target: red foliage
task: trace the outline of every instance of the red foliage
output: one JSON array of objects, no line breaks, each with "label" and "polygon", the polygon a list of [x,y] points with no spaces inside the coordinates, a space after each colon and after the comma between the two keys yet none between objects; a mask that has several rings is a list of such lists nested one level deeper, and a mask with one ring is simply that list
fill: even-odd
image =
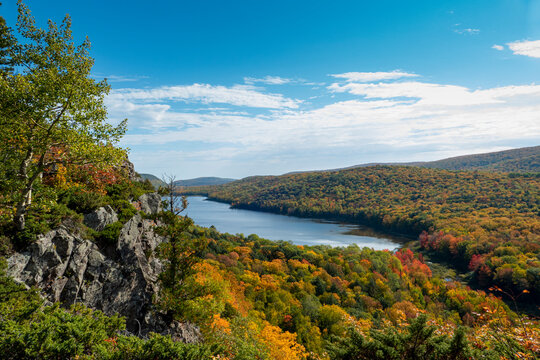
[{"label": "red foliage", "polygon": [[403,266],[404,271],[410,275],[413,278],[417,280],[421,283],[432,276],[431,270],[423,261],[416,257],[414,253],[409,249],[401,249],[394,254],[401,262]]},{"label": "red foliage", "polygon": [[477,271],[479,267],[484,266],[485,261],[485,257],[483,255],[477,254],[473,254],[468,266],[468,269],[473,271]]}]

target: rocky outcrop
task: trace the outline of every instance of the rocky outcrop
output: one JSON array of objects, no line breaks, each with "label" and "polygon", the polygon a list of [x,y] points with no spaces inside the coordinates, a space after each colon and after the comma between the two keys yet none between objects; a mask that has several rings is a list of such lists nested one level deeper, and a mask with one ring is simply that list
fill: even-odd
[{"label": "rocky outcrop", "polygon": [[153,232],[156,223],[152,220],[144,219],[137,214],[123,226],[115,249],[101,249],[94,243],[71,233],[62,226],[41,236],[24,252],[15,254],[8,259],[8,272],[14,279],[27,285],[39,288],[46,299],[51,302],[60,302],[66,307],[76,303],[82,303],[91,308],[103,311],[107,315],[119,314],[126,317],[126,327],[131,333],[142,336],[151,331],[171,335],[177,340],[188,342],[196,342],[201,338],[198,329],[192,325],[169,321],[164,314],[156,310],[152,303],[153,297],[158,291],[157,278],[162,269],[161,261],[153,255],[155,249],[164,239]]},{"label": "rocky outcrop", "polygon": [[92,229],[97,231],[101,231],[108,225],[118,221],[118,218],[116,213],[111,206],[107,205],[105,207],[101,207],[94,211],[88,214],[84,215],[84,224]]},{"label": "rocky outcrop", "polygon": [[121,165],[120,164],[120,169],[124,172],[129,179],[133,181],[143,181],[143,180],[140,176],[135,170],[133,163],[131,163],[127,157]]},{"label": "rocky outcrop", "polygon": [[147,214],[156,214],[162,211],[162,206],[161,197],[156,193],[146,193],[139,197],[138,204],[140,209]]}]

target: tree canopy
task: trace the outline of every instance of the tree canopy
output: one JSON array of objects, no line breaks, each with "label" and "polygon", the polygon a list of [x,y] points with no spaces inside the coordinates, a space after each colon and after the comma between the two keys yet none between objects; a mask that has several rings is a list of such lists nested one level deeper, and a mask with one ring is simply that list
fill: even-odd
[{"label": "tree canopy", "polygon": [[119,163],[125,156],[125,151],[115,146],[126,129],[126,120],[115,126],[108,123],[104,98],[110,90],[106,80],[98,82],[92,78],[91,71],[94,61],[89,55],[90,43],[88,39],[78,46],[74,44],[69,15],[59,25],[49,20],[47,29],[38,28],[27,7],[20,0],[17,27],[18,34],[22,41],[14,43],[8,51],[15,71],[0,78],[0,152],[2,156],[4,181],[8,182],[16,204],[15,223],[20,231],[24,229],[26,208],[31,204],[33,187],[44,171],[54,171],[57,165],[93,163],[93,165]]},{"label": "tree canopy", "polygon": [[[6,74],[13,70],[12,63],[9,52],[15,41],[12,35],[11,30],[6,24],[5,19],[0,15],[0,75]],[[0,2],[0,7],[2,4]]]}]

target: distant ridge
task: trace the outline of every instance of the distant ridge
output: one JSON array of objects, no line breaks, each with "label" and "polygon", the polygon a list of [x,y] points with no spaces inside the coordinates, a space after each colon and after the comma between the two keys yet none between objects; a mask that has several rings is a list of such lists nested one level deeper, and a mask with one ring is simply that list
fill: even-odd
[{"label": "distant ridge", "polygon": [[[215,185],[220,185],[228,183],[238,179],[227,178],[213,177],[198,177],[198,178],[178,180],[173,183],[177,186],[181,186],[188,187],[192,186]],[[151,174],[139,174],[143,180],[149,180],[153,184],[156,189],[160,186],[164,186],[168,185],[156,176]]]},{"label": "distant ridge", "polygon": [[238,179],[227,178],[213,177],[199,177],[197,178],[182,180],[175,181],[175,186],[182,186],[186,187],[195,186],[216,185],[220,185],[228,183]]},{"label": "distant ridge", "polygon": [[460,156],[426,162],[405,162],[383,163],[368,163],[356,165],[348,167],[324,170],[302,171],[290,172],[284,175],[308,172],[317,172],[338,171],[370,166],[385,165],[413,166],[449,170],[480,170],[500,172],[518,172],[522,173],[529,172],[540,172],[540,146],[526,147],[502,151]]},{"label": "distant ridge", "polygon": [[430,162],[407,163],[402,165],[418,166],[430,168],[436,168],[450,170],[488,170],[502,172],[540,172],[540,146],[534,146],[495,152],[454,157]]},{"label": "distant ridge", "polygon": [[156,189],[157,189],[161,186],[165,186],[166,185],[161,179],[154,175],[150,174],[139,174],[143,180],[149,180]]}]

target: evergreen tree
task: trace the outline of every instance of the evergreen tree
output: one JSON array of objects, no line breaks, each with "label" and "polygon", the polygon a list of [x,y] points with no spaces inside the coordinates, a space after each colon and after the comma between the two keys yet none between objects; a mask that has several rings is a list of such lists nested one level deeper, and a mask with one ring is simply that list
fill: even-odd
[{"label": "evergreen tree", "polygon": [[[164,211],[159,215],[164,224],[156,229],[157,233],[166,237],[167,241],[159,245],[157,251],[158,255],[164,262],[164,268],[159,277],[160,284],[159,303],[160,307],[166,311],[174,318],[182,317],[183,307],[185,301],[204,295],[205,291],[188,279],[196,272],[194,266],[201,261],[208,244],[207,239],[194,233],[193,219],[179,215],[187,206],[186,198],[174,196],[173,178],[169,182],[171,186],[169,190],[169,202],[167,203],[169,210]],[[183,200],[181,207],[176,207],[179,198]]]},{"label": "evergreen tree", "polygon": [[[367,339],[357,332],[352,330],[349,338],[333,348],[334,358],[345,360],[412,360],[416,359],[431,360],[464,360],[476,357],[465,338],[464,330],[460,328],[456,330],[452,338],[445,335],[435,335],[436,328],[427,324],[426,315],[422,315],[411,322],[409,326],[402,331],[394,327],[387,328],[383,331],[371,330],[370,339]],[[488,359],[497,358],[494,354],[483,353],[483,358]]]}]

